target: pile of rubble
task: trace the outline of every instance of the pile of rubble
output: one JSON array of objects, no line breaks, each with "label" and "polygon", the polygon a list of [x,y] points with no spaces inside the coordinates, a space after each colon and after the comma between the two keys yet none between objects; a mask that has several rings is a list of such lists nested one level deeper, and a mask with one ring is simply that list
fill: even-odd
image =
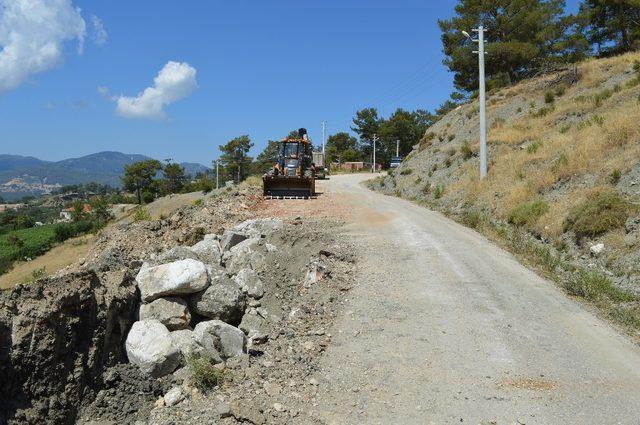
[{"label": "pile of rubble", "polygon": [[[331,342],[330,328],[352,283],[353,262],[352,249],[338,237],[338,223],[330,221],[262,219],[246,221],[217,235],[209,234],[193,246],[177,246],[148,256],[135,278],[140,300],[135,321],[126,337],[126,355],[130,363],[117,365],[105,373],[105,384],[92,402],[83,408],[77,423],[142,423],[146,424],[193,423],[297,423],[314,402],[319,386],[316,374],[320,356]],[[193,359],[207,358],[225,378],[214,388],[202,389],[193,373]]]},{"label": "pile of rubble", "polygon": [[264,286],[258,274],[265,264],[265,257],[261,251],[277,250],[275,246],[264,243],[263,238],[284,225],[281,220],[249,220],[231,230],[225,231],[222,237],[214,234],[206,235],[203,240],[191,247],[176,247],[144,263],[136,278],[142,302],[139,311],[139,320],[133,324],[126,341],[126,351],[130,362],[139,367],[144,374],[153,377],[161,377],[173,372],[191,356],[203,356],[217,363],[250,352],[259,353],[259,347],[268,337],[259,331],[260,314],[265,315],[259,301],[264,296]]}]

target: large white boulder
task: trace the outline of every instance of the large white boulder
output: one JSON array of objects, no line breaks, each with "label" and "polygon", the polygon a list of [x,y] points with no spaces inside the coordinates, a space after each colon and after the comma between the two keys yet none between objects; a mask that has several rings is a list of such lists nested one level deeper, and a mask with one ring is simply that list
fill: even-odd
[{"label": "large white boulder", "polygon": [[173,372],[180,363],[181,358],[181,354],[179,349],[173,345],[169,331],[163,324],[156,320],[142,320],[134,323],[127,337],[125,345],[127,356],[130,362],[138,367],[145,374],[152,377],[161,377]]},{"label": "large white boulder", "polygon": [[143,267],[137,275],[136,280],[141,293],[142,301],[149,302],[161,297],[169,295],[181,295],[195,293],[203,290],[209,285],[209,278],[205,264],[199,261],[191,259],[186,259],[152,267]]},{"label": "large white boulder", "polygon": [[246,338],[244,334],[240,329],[219,320],[200,322],[194,329],[194,335],[196,342],[202,346],[207,353],[211,352],[215,352],[219,353],[223,360],[233,357],[241,355],[246,352]]},{"label": "large white boulder", "polygon": [[141,304],[139,312],[139,320],[155,319],[159,321],[171,331],[188,328],[191,317],[186,301],[177,297],[168,297],[166,298],[159,298],[148,304]]},{"label": "large white boulder", "polygon": [[208,288],[204,291],[193,295],[190,300],[190,304],[193,311],[208,318],[221,320],[227,323],[237,324],[241,321],[246,305],[246,299],[244,294],[239,286],[225,275],[220,275],[215,277]]},{"label": "large white boulder", "polygon": [[248,268],[244,268],[238,272],[238,273],[234,278],[235,281],[245,294],[252,298],[259,299],[264,296],[264,286],[260,278],[255,270]]}]

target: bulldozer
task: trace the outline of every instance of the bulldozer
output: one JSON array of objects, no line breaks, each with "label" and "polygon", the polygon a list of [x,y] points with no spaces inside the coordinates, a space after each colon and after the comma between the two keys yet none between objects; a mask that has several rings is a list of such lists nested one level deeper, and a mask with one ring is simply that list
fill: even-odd
[{"label": "bulldozer", "polygon": [[315,166],[313,162],[313,148],[306,129],[302,128],[298,130],[298,138],[287,138],[280,141],[278,149],[278,158],[272,169],[263,176],[263,191],[265,197],[278,198],[303,198],[308,199],[315,196]]}]

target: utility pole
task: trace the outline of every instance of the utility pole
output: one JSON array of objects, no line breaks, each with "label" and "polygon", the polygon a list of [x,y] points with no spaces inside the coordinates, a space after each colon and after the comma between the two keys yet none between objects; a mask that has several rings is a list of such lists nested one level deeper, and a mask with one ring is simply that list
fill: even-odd
[{"label": "utility pole", "polygon": [[372,171],[374,174],[377,170],[376,165],[376,143],[378,139],[377,134],[374,134],[373,139],[373,156]]},{"label": "utility pole", "polygon": [[400,140],[397,140],[396,147],[396,157],[399,157],[399,148]]},{"label": "utility pole", "polygon": [[219,159],[217,159],[216,161],[215,159],[216,169],[216,189],[219,189]]},{"label": "utility pole", "polygon": [[483,179],[487,176],[487,150],[486,117],[486,104],[485,81],[485,44],[484,37],[485,29],[481,24],[478,29],[474,29],[473,31],[478,33],[478,40],[477,40],[479,47],[477,53],[479,57],[479,82],[480,124],[480,178]]},{"label": "utility pole", "polygon": [[322,153],[325,154],[326,135],[326,121],[322,121]]},{"label": "utility pole", "polygon": [[468,32],[462,31],[463,35],[472,41],[477,42],[479,46],[477,51],[472,52],[479,55],[479,92],[480,136],[480,178],[483,179],[487,176],[487,142],[486,119],[486,99],[485,76],[485,41],[484,37],[486,29],[481,24],[478,29],[473,29],[473,31],[478,33],[478,40],[473,40]]}]

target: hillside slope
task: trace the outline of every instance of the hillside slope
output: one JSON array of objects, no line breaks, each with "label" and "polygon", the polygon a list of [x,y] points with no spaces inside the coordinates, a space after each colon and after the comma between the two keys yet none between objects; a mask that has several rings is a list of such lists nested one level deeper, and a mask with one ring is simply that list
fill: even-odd
[{"label": "hillside slope", "polygon": [[[600,288],[622,303],[629,293],[640,294],[640,54],[636,53],[613,58],[587,61],[573,69],[533,79],[488,95],[488,110],[490,167],[488,179],[479,181],[478,136],[478,101],[458,107],[431,127],[421,142],[393,174],[374,183],[375,187],[388,193],[412,199],[444,212],[508,244],[515,252],[530,259],[554,278],[580,268],[583,278],[565,284],[570,293],[598,302]],[[633,304],[634,315],[624,317],[640,327],[640,309]]]},{"label": "hillside slope", "polygon": [[[72,158],[54,162],[40,160],[36,158],[13,155],[0,155],[0,195],[7,199],[13,199],[28,195],[39,195],[49,192],[59,185],[83,184],[93,182],[110,185],[116,187],[121,185],[120,179],[124,170],[124,166],[134,162],[151,159],[147,156],[136,154],[128,154],[107,151],[88,155],[77,158]],[[190,175],[206,171],[207,167],[200,164],[182,163],[186,173]]]}]

